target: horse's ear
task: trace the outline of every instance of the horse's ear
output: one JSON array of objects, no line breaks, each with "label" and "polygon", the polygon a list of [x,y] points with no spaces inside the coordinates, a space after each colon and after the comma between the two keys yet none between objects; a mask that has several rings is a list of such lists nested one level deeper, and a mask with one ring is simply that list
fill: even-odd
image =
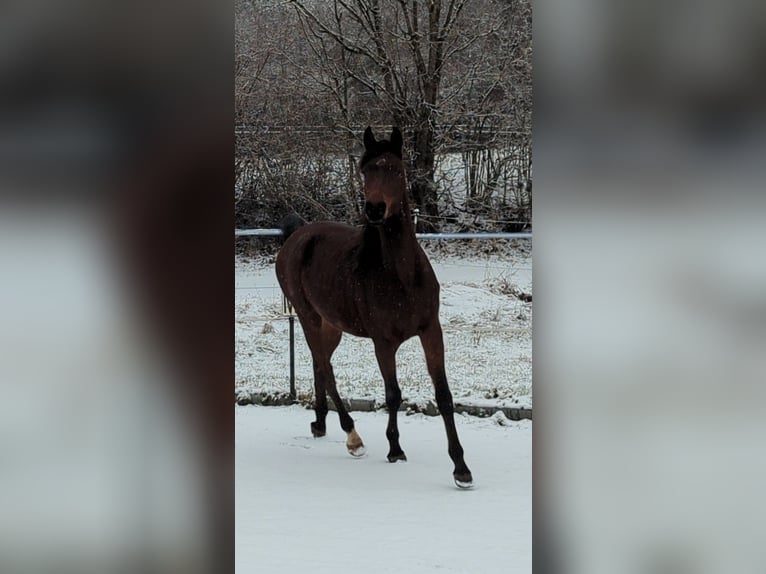
[{"label": "horse's ear", "polygon": [[399,156],[401,156],[402,148],[403,144],[403,140],[401,132],[398,127],[393,127],[391,133],[390,140],[391,146],[395,149]]},{"label": "horse's ear", "polygon": [[371,149],[376,143],[376,141],[370,126],[368,126],[364,133],[364,145],[367,150]]}]

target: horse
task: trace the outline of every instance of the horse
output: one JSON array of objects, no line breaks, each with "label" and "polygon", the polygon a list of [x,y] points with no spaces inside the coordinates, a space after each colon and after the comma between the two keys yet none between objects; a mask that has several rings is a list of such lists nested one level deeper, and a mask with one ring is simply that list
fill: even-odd
[{"label": "horse", "polygon": [[406,456],[400,445],[397,415],[402,400],[396,372],[395,354],[402,343],[417,335],[420,339],[435,393],[435,399],[446,429],[449,456],[454,464],[453,479],[458,488],[472,488],[472,474],[465,462],[454,419],[454,406],[445,371],[443,335],[439,318],[439,284],[428,258],[418,243],[408,201],[406,172],[402,154],[402,132],[395,126],[388,140],[376,140],[371,128],[367,127],[363,135],[364,151],[359,166],[364,182],[364,225],[359,227],[333,222],[319,222],[297,225],[294,215],[285,227],[286,238],[276,258],[276,274],[283,293],[294,309],[301,324],[313,361],[316,420],[309,425],[315,438],[326,434],[327,394],[332,399],[338,413],[341,427],[347,434],[346,446],[352,457],[364,456],[366,449],[338,393],[331,358],[344,333],[372,339],[376,357],[384,382],[388,421],[386,433],[390,448],[387,456],[388,462],[407,461]]}]

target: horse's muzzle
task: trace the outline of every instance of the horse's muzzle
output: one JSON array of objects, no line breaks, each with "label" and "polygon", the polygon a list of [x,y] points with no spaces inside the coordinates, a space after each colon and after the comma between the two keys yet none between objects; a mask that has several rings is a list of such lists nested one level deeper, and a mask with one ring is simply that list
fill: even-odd
[{"label": "horse's muzzle", "polygon": [[378,225],[382,224],[385,218],[386,206],[385,202],[373,203],[367,201],[365,204],[365,214],[369,223],[373,225]]}]

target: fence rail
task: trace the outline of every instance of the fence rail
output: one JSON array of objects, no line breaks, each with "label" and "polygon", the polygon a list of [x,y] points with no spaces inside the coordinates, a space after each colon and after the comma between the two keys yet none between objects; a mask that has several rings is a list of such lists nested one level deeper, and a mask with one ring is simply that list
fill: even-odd
[{"label": "fence rail", "polygon": [[[480,240],[497,239],[532,239],[532,232],[462,232],[460,233],[417,233],[416,238],[424,240],[442,240],[453,239],[472,240],[476,239]],[[235,237],[242,237],[251,236],[260,237],[278,237],[283,235],[282,229],[235,229]]]},{"label": "fence rail", "polygon": [[[456,240],[515,239],[532,239],[532,232],[464,232],[462,233],[416,233],[417,238],[424,240]],[[291,307],[283,295],[282,299],[283,305],[283,313],[287,316],[289,323],[289,381],[290,385],[289,396],[289,404],[297,400],[297,395],[295,373],[295,316]],[[281,237],[285,233],[279,228],[252,228],[250,229],[235,229],[235,237]],[[505,414],[513,420],[521,418],[531,418],[531,409],[513,409]],[[241,397],[237,394],[237,403],[242,404],[247,404],[258,401],[250,397]],[[471,411],[470,407],[463,410],[484,416],[485,407],[475,407],[476,412]],[[507,407],[494,407],[489,410],[507,410]],[[248,317],[244,320],[254,320],[256,317]],[[444,331],[451,331],[448,326]],[[262,404],[272,404],[266,402]]]}]

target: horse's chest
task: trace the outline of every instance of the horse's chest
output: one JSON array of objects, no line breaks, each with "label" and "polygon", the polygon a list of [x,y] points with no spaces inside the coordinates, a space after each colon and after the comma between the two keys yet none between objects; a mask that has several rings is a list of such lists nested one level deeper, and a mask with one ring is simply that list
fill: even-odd
[{"label": "horse's chest", "polygon": [[434,311],[434,307],[432,299],[427,292],[413,285],[405,286],[401,282],[380,280],[373,283],[365,293],[360,311],[365,328],[371,335],[378,334],[399,339],[405,339],[415,335],[423,324]]}]

